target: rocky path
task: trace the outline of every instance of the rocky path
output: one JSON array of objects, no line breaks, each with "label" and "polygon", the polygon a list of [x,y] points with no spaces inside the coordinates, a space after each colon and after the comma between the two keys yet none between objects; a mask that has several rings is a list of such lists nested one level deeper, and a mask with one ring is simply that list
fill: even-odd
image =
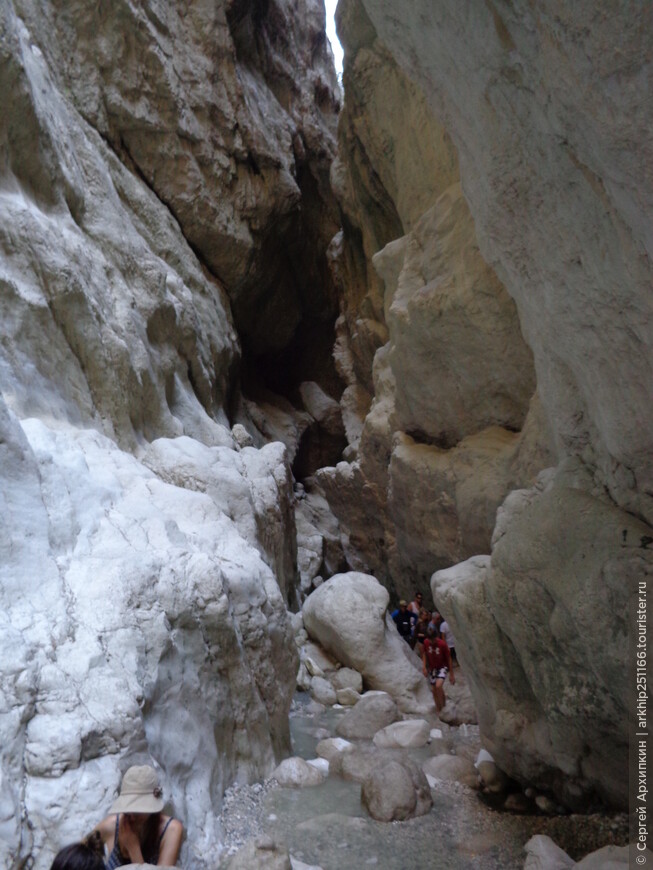
[{"label": "rocky path", "polygon": [[[409,870],[426,866],[450,870],[523,868],[525,859],[524,844],[535,834],[546,834],[575,859],[607,844],[623,845],[628,841],[626,816],[520,815],[496,811],[483,802],[475,790],[458,782],[439,779],[432,782],[433,807],[426,815],[403,822],[382,823],[372,820],[360,803],[361,784],[332,774],[321,785],[310,788],[280,788],[273,779],[264,784],[231,790],[226,797],[222,821],[227,853],[233,853],[246,842],[258,838],[263,846],[273,841],[288,849],[295,867],[320,867],[324,870],[371,867],[377,870]],[[344,711],[321,709],[303,693],[297,694],[291,715],[294,754],[313,759],[318,741],[333,734]],[[472,759],[480,748],[476,726],[449,727],[433,721],[444,733],[450,755]],[[420,750],[403,750],[420,763],[443,749],[438,740]],[[372,745],[370,741],[358,741],[361,748]]]}]

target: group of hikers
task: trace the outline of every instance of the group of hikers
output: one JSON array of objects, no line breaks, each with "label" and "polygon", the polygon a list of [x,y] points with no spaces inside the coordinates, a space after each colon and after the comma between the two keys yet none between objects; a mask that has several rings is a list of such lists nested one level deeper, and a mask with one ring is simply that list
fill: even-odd
[{"label": "group of hikers", "polygon": [[[163,814],[164,802],[155,769],[147,765],[130,767],[123,776],[119,795],[110,809],[109,814],[83,841],[67,845],[56,856],[50,870],[112,870],[125,865],[147,863],[160,866],[176,866],[183,833],[183,825],[177,820]],[[105,860],[105,848],[109,857]]]},{"label": "group of hikers", "polygon": [[402,599],[399,604],[399,608],[391,614],[400,635],[415,651],[422,661],[424,675],[428,676],[434,700],[438,713],[443,709],[446,703],[444,684],[448,674],[452,685],[455,684],[454,665],[457,665],[454,636],[448,624],[436,609],[430,612],[423,605],[423,597],[421,592],[417,591],[413,600],[409,603]]}]

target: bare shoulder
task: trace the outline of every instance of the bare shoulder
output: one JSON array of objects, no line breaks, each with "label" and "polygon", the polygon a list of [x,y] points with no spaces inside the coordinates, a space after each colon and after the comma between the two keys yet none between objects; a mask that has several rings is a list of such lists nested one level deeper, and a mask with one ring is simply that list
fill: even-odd
[{"label": "bare shoulder", "polygon": [[104,841],[109,837],[114,835],[117,815],[110,815],[105,818],[93,829],[99,831]]},{"label": "bare shoulder", "polygon": [[170,833],[176,836],[180,836],[183,832],[183,824],[177,819],[169,817],[164,819],[164,825],[167,825],[166,836]]}]

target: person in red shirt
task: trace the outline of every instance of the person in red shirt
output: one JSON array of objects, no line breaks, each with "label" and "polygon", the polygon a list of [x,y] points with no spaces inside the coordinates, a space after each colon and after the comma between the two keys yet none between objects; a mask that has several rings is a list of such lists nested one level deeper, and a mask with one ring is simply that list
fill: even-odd
[{"label": "person in red shirt", "polygon": [[443,686],[448,673],[452,685],[456,684],[449,647],[445,641],[437,637],[434,627],[429,626],[423,646],[422,659],[424,676],[428,675],[436,707],[438,713],[443,709],[446,703],[446,699]]}]

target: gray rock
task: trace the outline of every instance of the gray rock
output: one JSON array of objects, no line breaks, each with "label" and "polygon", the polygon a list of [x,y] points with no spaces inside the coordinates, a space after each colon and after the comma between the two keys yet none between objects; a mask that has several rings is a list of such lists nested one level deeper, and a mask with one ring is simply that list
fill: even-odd
[{"label": "gray rock", "polygon": [[378,731],[373,738],[374,744],[380,748],[391,748],[396,747],[403,748],[424,746],[428,742],[430,730],[429,723],[424,720],[404,720],[406,721],[395,722]]},{"label": "gray rock", "polygon": [[317,755],[325,759],[331,763],[339,756],[353,749],[353,744],[345,739],[336,737],[337,738],[327,738],[322,740],[317,744],[316,751]]},{"label": "gray rock", "polygon": [[468,759],[457,756],[442,754],[425,760],[422,765],[423,772],[435,779],[460,782],[476,789],[478,782],[478,775],[474,766]]},{"label": "gray rock", "polygon": [[362,696],[357,692],[350,688],[338,689],[336,693],[337,702],[343,706],[353,706],[359,701]]},{"label": "gray rock", "polygon": [[362,696],[357,705],[347,712],[337,726],[336,733],[340,736],[348,739],[355,738],[365,738],[372,739],[376,732],[395,721],[399,714],[394,700],[388,694],[381,694],[370,696],[366,694]]},{"label": "gray rock", "polygon": [[336,703],[337,699],[335,690],[328,680],[318,676],[314,676],[311,681],[310,692],[315,701],[326,706],[331,706]]},{"label": "gray rock", "polygon": [[244,846],[232,857],[226,863],[219,865],[226,870],[292,870],[290,857],[288,851],[284,846],[266,838],[261,838],[256,841],[251,841]]},{"label": "gray rock", "polygon": [[357,671],[351,668],[343,667],[331,675],[331,680],[333,685],[336,690],[350,689],[361,695],[363,690],[363,679],[361,674]]},{"label": "gray rock", "polygon": [[546,835],[535,835],[529,839],[525,846],[527,855],[524,866],[524,870],[568,870],[576,865],[572,859]]},{"label": "gray rock", "polygon": [[424,814],[430,810],[432,801],[428,784],[424,775],[410,759],[402,762],[392,761],[375,767],[363,782],[361,793],[361,801],[372,817],[380,821],[403,820]]},{"label": "gray rock", "polygon": [[304,603],[302,610],[305,626],[310,636],[314,638],[340,662],[362,674],[366,685],[373,689],[386,691],[394,697],[399,708],[405,712],[422,714],[433,711],[433,700],[416,657],[400,637],[394,624],[387,615],[389,596],[387,590],[372,576],[356,572],[350,572],[333,576],[310,595]]},{"label": "gray rock", "polygon": [[323,772],[313,766],[308,764],[305,760],[299,757],[292,757],[283,760],[273,772],[272,777],[283,787],[309,787],[318,785],[323,782],[325,777]]}]

